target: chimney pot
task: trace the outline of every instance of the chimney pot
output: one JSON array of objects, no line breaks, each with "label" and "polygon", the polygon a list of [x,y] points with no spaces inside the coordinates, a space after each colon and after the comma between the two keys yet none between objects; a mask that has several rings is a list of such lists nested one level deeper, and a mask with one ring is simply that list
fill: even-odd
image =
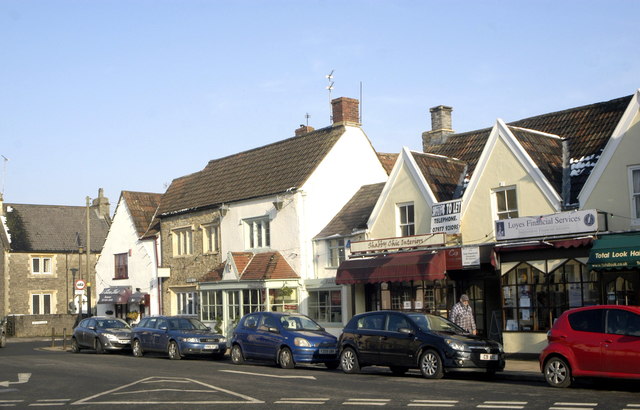
[{"label": "chimney pot", "polygon": [[360,126],[359,109],[359,100],[345,97],[342,97],[332,100],[333,125],[351,125]]}]

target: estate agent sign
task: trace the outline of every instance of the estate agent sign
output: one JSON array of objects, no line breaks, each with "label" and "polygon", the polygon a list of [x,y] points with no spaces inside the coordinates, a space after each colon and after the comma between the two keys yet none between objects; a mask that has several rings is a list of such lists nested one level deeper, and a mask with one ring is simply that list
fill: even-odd
[{"label": "estate agent sign", "polygon": [[597,223],[597,214],[596,210],[580,210],[578,211],[562,212],[548,215],[525,217],[500,220],[495,221],[495,234],[497,240],[504,240],[567,234],[594,232],[598,230]]},{"label": "estate agent sign", "polygon": [[461,206],[462,200],[453,200],[451,201],[441,202],[433,205],[432,209],[431,228],[431,233],[460,234],[460,222]]}]

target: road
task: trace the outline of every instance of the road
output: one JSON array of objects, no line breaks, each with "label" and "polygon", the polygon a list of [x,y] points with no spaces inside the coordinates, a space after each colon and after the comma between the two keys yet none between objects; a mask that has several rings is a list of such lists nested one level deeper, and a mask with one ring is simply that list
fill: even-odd
[{"label": "road", "polygon": [[121,407],[176,409],[223,408],[300,408],[312,406],[336,408],[362,407],[373,408],[397,408],[420,407],[460,409],[636,409],[640,410],[639,383],[614,381],[585,381],[570,389],[554,389],[541,382],[497,379],[489,382],[480,374],[452,374],[441,380],[426,380],[413,371],[402,377],[393,376],[386,368],[365,368],[362,374],[348,375],[338,370],[330,371],[321,366],[309,366],[286,370],[267,364],[233,365],[229,360],[187,359],[172,361],[160,355],[147,355],[141,359],[122,353],[99,355],[89,350],[76,354],[56,349],[47,349],[44,342],[10,343],[0,351],[0,408],[69,407],[75,409],[89,409]]}]

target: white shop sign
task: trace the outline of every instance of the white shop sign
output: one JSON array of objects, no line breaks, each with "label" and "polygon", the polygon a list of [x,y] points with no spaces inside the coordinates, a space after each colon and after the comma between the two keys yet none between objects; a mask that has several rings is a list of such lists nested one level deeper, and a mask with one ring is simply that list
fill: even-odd
[{"label": "white shop sign", "polygon": [[426,235],[420,235],[372,240],[351,242],[351,253],[380,251],[406,248],[411,248],[443,245],[445,242],[444,234],[430,234]]},{"label": "white shop sign", "polygon": [[495,221],[495,230],[496,240],[504,240],[567,234],[594,232],[598,229],[596,210],[581,210],[577,211],[563,212],[548,215],[514,218]]}]

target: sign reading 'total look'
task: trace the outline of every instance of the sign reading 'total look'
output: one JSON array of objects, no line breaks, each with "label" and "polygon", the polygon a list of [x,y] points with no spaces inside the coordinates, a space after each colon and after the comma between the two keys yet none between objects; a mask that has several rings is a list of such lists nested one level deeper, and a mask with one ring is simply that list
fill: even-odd
[{"label": "sign reading 'total look'", "polygon": [[431,228],[431,233],[460,234],[460,222],[461,206],[462,200],[453,200],[451,201],[441,202],[433,205],[432,209]]},{"label": "sign reading 'total look'", "polygon": [[534,216],[499,220],[495,221],[495,234],[497,240],[504,240],[535,237],[579,233],[595,232],[598,228],[596,210],[576,210],[578,211],[561,212],[548,215]]}]

